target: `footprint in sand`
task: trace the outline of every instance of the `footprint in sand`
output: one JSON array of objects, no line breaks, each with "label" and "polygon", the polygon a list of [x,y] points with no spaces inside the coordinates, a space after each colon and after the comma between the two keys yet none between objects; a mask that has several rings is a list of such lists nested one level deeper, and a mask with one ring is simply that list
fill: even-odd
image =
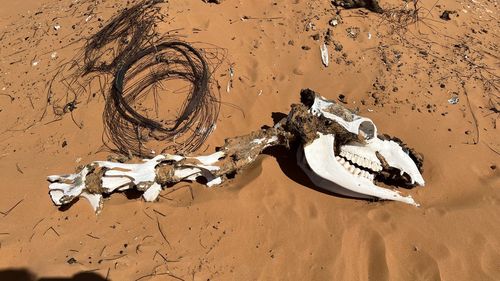
[{"label": "footprint in sand", "polygon": [[389,275],[389,271],[387,263],[386,254],[386,248],[385,243],[383,238],[380,234],[376,232],[372,232],[368,237],[366,244],[364,246],[367,252],[368,276],[368,280],[388,280]]},{"label": "footprint in sand", "polygon": [[318,216],[318,212],[317,208],[313,203],[309,203],[308,206],[308,211],[309,219],[316,219]]},{"label": "footprint in sand", "polygon": [[385,223],[391,220],[391,215],[388,211],[380,209],[373,209],[368,212],[368,218],[373,221],[377,223]]},{"label": "footprint in sand", "polygon": [[341,251],[336,260],[335,265],[336,270],[334,280],[376,280],[378,281],[389,280],[389,269],[386,254],[386,245],[384,239],[381,234],[367,226],[359,225],[343,232],[342,235]]},{"label": "footprint in sand", "polygon": [[441,276],[438,264],[435,258],[434,258],[423,250],[417,250],[411,257],[411,262],[407,263],[406,272],[407,276],[413,280],[441,280]]},{"label": "footprint in sand", "polygon": [[259,77],[259,63],[257,59],[253,58],[252,58],[250,59],[249,60],[249,64],[246,68],[246,70],[250,79],[250,83],[253,84],[257,82]]}]

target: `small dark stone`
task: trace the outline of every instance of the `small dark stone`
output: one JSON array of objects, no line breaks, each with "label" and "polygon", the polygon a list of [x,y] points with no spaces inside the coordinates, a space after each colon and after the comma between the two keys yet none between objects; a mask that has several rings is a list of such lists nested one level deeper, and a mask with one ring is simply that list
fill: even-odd
[{"label": "small dark stone", "polygon": [[340,42],[334,41],[333,42],[333,43],[335,47],[335,51],[341,52],[343,50],[343,46]]},{"label": "small dark stone", "polygon": [[361,31],[359,27],[348,27],[347,29],[346,27],[347,36],[353,39],[356,39],[359,35]]},{"label": "small dark stone", "polygon": [[378,13],[383,13],[383,9],[379,5],[377,0],[336,0],[332,1],[333,6],[338,6],[342,7],[346,9],[365,8],[373,12]]},{"label": "small dark stone", "polygon": [[62,142],[62,146],[63,148],[67,146],[67,141],[66,140]]},{"label": "small dark stone", "polygon": [[450,15],[451,14],[454,12],[447,10],[445,10],[440,16],[441,19],[444,20],[448,21],[451,20]]},{"label": "small dark stone", "polygon": [[325,43],[326,45],[330,45],[333,39],[333,34],[331,29],[329,28],[328,28],[326,33],[324,37]]},{"label": "small dark stone", "polygon": [[310,50],[310,47],[305,45],[301,47],[303,48],[301,49],[306,50]]},{"label": "small dark stone", "polygon": [[496,165],[491,165],[490,168],[492,170],[496,170],[497,166],[496,168]]},{"label": "small dark stone", "polygon": [[72,264],[77,263],[77,260],[74,258],[70,258],[67,262],[68,264]]},{"label": "small dark stone", "polygon": [[338,96],[339,101],[345,104],[347,103],[345,95],[341,94]]},{"label": "small dark stone", "polygon": [[318,41],[320,39],[320,35],[319,34],[315,34],[313,35],[312,36],[313,40]]}]

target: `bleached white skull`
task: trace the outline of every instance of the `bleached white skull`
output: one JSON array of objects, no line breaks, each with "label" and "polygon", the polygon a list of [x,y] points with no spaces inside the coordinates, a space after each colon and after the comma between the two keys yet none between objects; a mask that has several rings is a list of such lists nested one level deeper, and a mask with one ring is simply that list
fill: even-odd
[{"label": "bleached white skull", "polygon": [[337,103],[327,100],[311,91],[304,90],[302,99],[309,99],[309,113],[315,116],[322,116],[342,126],[345,130],[358,136],[358,140],[353,140],[339,146],[335,144],[336,138],[335,134],[317,133],[318,137],[298,150],[298,163],[314,184],[321,188],[346,196],[361,198],[376,198],[399,201],[418,206],[411,196],[402,196],[399,192],[377,186],[374,182],[375,178],[383,178],[390,170],[394,177],[394,170],[399,172],[399,180],[411,184],[417,184],[423,186],[425,182],[415,162],[399,143],[392,140],[384,140],[378,137],[376,125],[368,118],[358,116]]}]

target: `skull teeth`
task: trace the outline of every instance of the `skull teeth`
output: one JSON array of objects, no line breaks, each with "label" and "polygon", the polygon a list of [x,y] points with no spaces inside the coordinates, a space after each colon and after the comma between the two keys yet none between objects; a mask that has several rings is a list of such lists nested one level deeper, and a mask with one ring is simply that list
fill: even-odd
[{"label": "skull teeth", "polygon": [[[361,169],[348,161],[345,160],[344,157],[340,156],[336,156],[336,160],[348,171],[355,176],[362,178],[364,178],[373,182],[375,175],[366,170]],[[352,154],[351,156],[351,160],[353,158]]]},{"label": "skull teeth", "polygon": [[360,175],[361,171],[359,168],[355,168],[354,170],[354,174],[356,175]]},{"label": "skull teeth", "polygon": [[382,167],[378,159],[375,161],[371,160],[359,155],[357,155],[349,151],[341,150],[340,155],[341,156],[336,156],[337,161],[339,161],[341,165],[342,163],[343,165],[346,160],[352,161],[351,162],[356,164],[361,167],[369,169],[375,172],[379,172],[382,171]]}]

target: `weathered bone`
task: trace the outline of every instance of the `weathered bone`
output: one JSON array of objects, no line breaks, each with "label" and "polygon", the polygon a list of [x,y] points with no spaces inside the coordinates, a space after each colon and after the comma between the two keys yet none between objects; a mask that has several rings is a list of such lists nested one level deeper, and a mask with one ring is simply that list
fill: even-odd
[{"label": "weathered bone", "polygon": [[53,203],[59,206],[70,203],[79,196],[83,196],[89,200],[95,212],[100,212],[102,205],[102,195],[134,188],[140,191],[144,191],[143,195],[144,201],[155,201],[162,189],[162,185],[177,183],[181,181],[194,181],[200,178],[205,179],[208,187],[220,184],[231,174],[254,161],[264,149],[270,146],[282,144],[287,144],[292,135],[279,128],[261,129],[248,135],[226,140],[224,147],[219,151],[207,156],[189,157],[168,154],[156,156],[152,159],[148,159],[139,164],[128,164],[105,161],[96,161],[84,167],[79,173],[70,175],[48,177],[50,193]]},{"label": "weathered bone", "polygon": [[418,206],[410,196],[406,197],[402,196],[397,192],[377,186],[367,179],[360,177],[353,177],[335,158],[333,154],[325,153],[325,147],[332,148],[334,144],[334,135],[324,135],[320,133],[319,138],[315,139],[312,143],[304,147],[304,154],[306,162],[312,171],[305,169],[303,165],[301,166],[308,175],[315,185],[323,188],[346,196],[362,198],[370,198],[370,196],[377,197],[381,199],[400,201],[406,203]]},{"label": "weathered bone", "polygon": [[96,161],[84,167],[76,174],[48,177],[51,200],[58,206],[70,203],[80,196],[89,200],[95,212],[99,212],[103,206],[102,195],[134,188],[143,192],[144,201],[155,201],[164,186],[182,181],[194,181],[200,178],[204,179],[208,187],[220,184],[233,174],[253,162],[267,147],[281,145],[287,146],[294,141],[300,141],[301,145],[298,151],[298,163],[316,186],[347,196],[362,198],[376,198],[399,201],[410,204],[419,205],[409,196],[402,196],[396,191],[376,186],[373,182],[375,176],[381,177],[394,169],[400,172],[400,176],[409,175],[411,183],[423,185],[424,181],[416,164],[397,142],[378,139],[376,126],[370,119],[356,115],[341,105],[325,99],[310,90],[303,90],[301,94],[302,104],[294,104],[288,116],[273,127],[256,131],[248,135],[227,139],[224,146],[211,155],[197,157],[166,154],[144,160],[140,163],[121,163],[106,161]]}]

